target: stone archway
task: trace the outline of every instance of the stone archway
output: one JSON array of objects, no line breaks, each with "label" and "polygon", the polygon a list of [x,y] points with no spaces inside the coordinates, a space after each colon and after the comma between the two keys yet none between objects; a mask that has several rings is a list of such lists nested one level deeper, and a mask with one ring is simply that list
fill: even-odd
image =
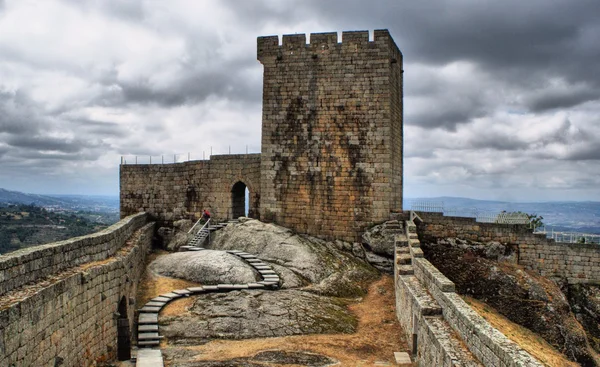
[{"label": "stone archway", "polygon": [[234,219],[238,218],[242,216],[247,216],[248,214],[246,210],[246,192],[248,187],[245,183],[241,181],[237,181],[232,187],[231,192],[231,208],[232,218]]},{"label": "stone archway", "polygon": [[117,333],[117,358],[119,361],[123,361],[131,359],[131,336],[129,323],[127,309],[127,300],[125,296],[122,296],[118,306]]}]

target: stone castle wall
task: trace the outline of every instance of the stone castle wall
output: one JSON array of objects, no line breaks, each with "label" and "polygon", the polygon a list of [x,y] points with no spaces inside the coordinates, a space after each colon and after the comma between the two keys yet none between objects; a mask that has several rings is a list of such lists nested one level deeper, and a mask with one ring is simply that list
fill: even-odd
[{"label": "stone castle wall", "polygon": [[402,201],[402,55],[388,32],[377,29],[371,42],[367,31],[342,32],[342,43],[337,43],[337,33],[310,34],[310,45],[304,35],[284,35],[282,45],[278,44],[278,36],[258,37],[258,59],[264,65],[261,183],[261,217],[301,232],[327,238],[335,238],[355,241],[366,226],[389,219],[390,209],[400,209]]},{"label": "stone castle wall", "polygon": [[[38,284],[28,284],[4,293],[0,299],[0,365],[20,367],[31,366],[50,366],[75,367],[92,365],[96,361],[106,360],[115,357],[117,346],[117,315],[119,303],[126,305],[130,330],[133,330],[134,300],[138,282],[144,269],[146,255],[150,249],[154,227],[153,223],[146,224],[146,213],[127,218],[99,234],[90,235],[76,239],[81,246],[75,251],[73,242],[66,241],[30,248],[28,252],[18,255],[25,264],[18,262],[7,269],[27,269],[34,263],[26,259],[51,259],[45,266],[52,268],[52,272],[41,272],[33,278]],[[60,267],[55,267],[58,253],[62,249],[65,256]],[[78,252],[80,256],[69,256],[72,251]],[[49,249],[56,250],[53,255],[48,254]],[[35,263],[41,270],[45,264]]]},{"label": "stone castle wall", "polygon": [[115,254],[117,250],[121,248],[125,240],[146,221],[146,215],[137,215],[123,220],[99,232],[85,236],[73,238],[62,241],[23,249],[0,256],[0,295],[27,284],[32,283],[63,270],[89,262],[103,260]]},{"label": "stone castle wall", "polygon": [[395,288],[397,317],[415,354],[416,365],[429,366],[487,366],[491,367],[506,366],[543,366],[540,362],[492,326],[466,303],[455,291],[455,285],[427,260],[423,256],[419,241],[416,236],[417,228],[411,221],[406,221],[407,240],[404,244],[397,242],[394,265]]},{"label": "stone castle wall", "polygon": [[516,245],[518,253],[517,262],[525,267],[536,272],[545,277],[559,281],[566,281],[570,283],[600,283],[600,246],[589,244],[558,243],[542,234],[534,234],[528,225],[513,225],[490,223],[480,223],[471,218],[444,216],[440,213],[433,213],[417,212],[424,221],[418,224],[421,237],[423,241],[435,241],[439,238],[453,237],[481,242],[487,242],[494,241]]},{"label": "stone castle wall", "polygon": [[172,164],[120,165],[120,185],[121,217],[143,211],[159,220],[169,222],[180,219],[199,219],[203,209],[208,208],[215,220],[232,219],[232,187],[240,181],[247,185],[250,195],[250,217],[257,217],[260,203],[260,154],[241,154],[239,155],[214,155],[208,160]]}]

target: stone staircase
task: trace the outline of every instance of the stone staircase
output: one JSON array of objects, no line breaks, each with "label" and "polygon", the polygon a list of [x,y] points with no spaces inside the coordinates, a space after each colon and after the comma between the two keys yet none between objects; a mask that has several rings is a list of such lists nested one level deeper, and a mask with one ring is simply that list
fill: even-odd
[{"label": "stone staircase", "polygon": [[[433,366],[483,366],[472,354],[462,342],[459,336],[446,321],[442,313],[442,308],[419,279],[424,273],[415,276],[415,262],[424,257],[417,234],[416,227],[412,221],[406,221],[404,233],[395,236],[395,256],[396,272],[395,276],[396,292],[403,291],[405,301],[412,312],[397,306],[398,317],[408,336],[408,341],[411,348],[414,360],[418,360],[422,365]],[[439,349],[438,353],[429,353],[422,348],[431,348],[432,344]],[[417,335],[421,335],[421,338],[427,340],[417,340]],[[410,318],[414,317],[418,318],[419,322]],[[421,330],[416,330],[417,326]]]},{"label": "stone staircase", "polygon": [[225,227],[230,223],[238,223],[238,219],[234,220],[230,220],[226,222],[214,224],[210,223],[208,225],[201,228],[188,243],[188,245],[182,247],[190,247],[185,250],[194,251],[193,247],[194,248],[201,248],[204,244],[207,238],[209,238],[210,234],[216,231]]},{"label": "stone staircase", "polygon": [[[159,347],[162,338],[159,334],[158,316],[161,309],[173,300],[183,297],[214,292],[227,292],[236,290],[253,289],[278,290],[281,280],[279,276],[270,265],[257,258],[256,256],[242,251],[232,250],[226,252],[240,258],[256,270],[263,279],[254,283],[242,284],[227,284],[207,285],[175,290],[160,295],[152,299],[139,309],[137,342],[138,350],[136,366],[141,367],[164,367],[162,353]],[[193,245],[181,246],[179,251],[202,251],[206,249]],[[227,223],[212,226],[206,231],[215,231],[225,227]]]}]

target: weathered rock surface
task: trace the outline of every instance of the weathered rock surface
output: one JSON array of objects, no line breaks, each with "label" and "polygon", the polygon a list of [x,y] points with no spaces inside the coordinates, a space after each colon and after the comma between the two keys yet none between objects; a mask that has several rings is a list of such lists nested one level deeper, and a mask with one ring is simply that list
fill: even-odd
[{"label": "weathered rock surface", "polygon": [[258,353],[252,357],[240,358],[236,358],[224,361],[201,361],[182,363],[176,363],[171,365],[174,367],[264,367],[272,364],[283,365],[303,366],[310,367],[324,367],[332,365],[338,362],[328,357],[316,354],[303,352],[295,352],[275,350],[271,350]]},{"label": "weathered rock surface", "polygon": [[588,342],[585,332],[572,313],[565,296],[554,282],[530,272],[511,262],[491,260],[490,258],[511,258],[511,248],[498,244],[494,244],[488,248],[482,244],[446,239],[433,244],[429,243],[421,243],[426,258],[446,276],[455,283],[458,293],[471,296],[488,304],[510,320],[535,332],[563,354],[584,366],[599,366],[597,356]]},{"label": "weathered rock surface", "polygon": [[357,322],[355,318],[346,308],[346,301],[332,297],[326,297],[299,290],[281,290],[276,292],[255,290],[249,291],[244,290],[225,293],[213,293],[197,298],[189,311],[181,315],[161,318],[161,334],[167,337],[174,344],[191,344],[202,343],[212,339],[239,339],[284,336],[317,333],[350,333],[356,330]]},{"label": "weathered rock surface", "polygon": [[576,284],[572,285],[567,285],[565,290],[574,315],[584,328],[591,344],[595,351],[600,353],[600,286],[592,284]]},{"label": "weathered rock surface", "polygon": [[[345,247],[334,243],[303,235],[299,235],[288,229],[273,224],[263,223],[257,220],[246,219],[236,224],[230,224],[215,234],[209,248],[223,250],[237,249],[251,253],[270,263],[282,266],[295,274],[297,279],[291,279],[289,274],[282,273],[282,278],[288,285],[309,282],[313,284],[308,289],[324,295],[333,295],[343,297],[357,296],[364,294],[368,283],[379,276],[377,270],[351,253],[338,249]],[[348,248],[352,250],[353,246],[348,244]]]},{"label": "weathered rock surface", "polygon": [[379,225],[375,226],[366,231],[362,236],[363,242],[368,248],[372,252],[378,255],[389,258],[393,258],[394,254],[394,236],[403,232],[400,223],[397,221],[390,221]]},{"label": "weathered rock surface", "polygon": [[258,274],[245,262],[237,257],[222,251],[217,251],[206,250],[195,252],[181,252],[169,254],[158,258],[149,265],[149,269],[158,274],[171,277],[183,279],[204,284],[215,284],[222,283],[239,284],[252,283],[259,279]]}]

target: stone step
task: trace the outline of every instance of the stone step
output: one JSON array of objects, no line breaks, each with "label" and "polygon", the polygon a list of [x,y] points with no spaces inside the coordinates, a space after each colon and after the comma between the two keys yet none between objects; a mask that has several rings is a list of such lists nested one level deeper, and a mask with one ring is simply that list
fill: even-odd
[{"label": "stone step", "polygon": [[158,349],[144,348],[138,350],[136,357],[136,361],[135,366],[138,367],[164,367],[162,352]]},{"label": "stone step", "polygon": [[[149,347],[158,346],[160,345],[160,341],[158,340],[145,340],[143,341],[139,341],[138,343],[138,347]],[[137,363],[136,366],[137,367]]]},{"label": "stone step", "polygon": [[139,325],[148,324],[158,324],[158,314],[154,313],[140,313],[138,317],[138,323]]},{"label": "stone step", "polygon": [[144,306],[138,311],[141,313],[159,313],[162,307],[156,307]]},{"label": "stone step", "polygon": [[409,239],[409,243],[410,247],[420,247],[420,243],[419,240],[411,239]]},{"label": "stone step", "polygon": [[144,306],[155,307],[164,307],[164,306],[167,302],[152,301],[148,301]]},{"label": "stone step", "polygon": [[158,332],[158,331],[159,328],[157,324],[141,324],[143,325],[138,325],[138,333],[143,332]]},{"label": "stone step", "polygon": [[204,287],[200,286],[201,287],[190,287],[186,289],[192,293],[201,293],[206,292],[206,289]]},{"label": "stone step", "polygon": [[255,269],[260,270],[272,270],[272,267],[267,265],[259,265],[251,264]]},{"label": "stone step", "polygon": [[151,300],[151,301],[160,302],[164,302],[166,303],[170,301],[171,299],[171,298],[159,296],[160,297],[156,297]]},{"label": "stone step", "polygon": [[427,316],[422,319],[426,326],[426,331],[429,335],[428,340],[437,340],[436,346],[439,348],[442,356],[440,363],[444,361],[460,361],[460,365],[456,364],[451,366],[472,367],[482,367],[483,365],[468,349],[464,343],[451,327],[443,318],[443,316]]},{"label": "stone step", "polygon": [[142,333],[138,333],[138,341],[147,340],[159,340],[161,339],[158,333],[159,332],[146,332]]},{"label": "stone step", "polygon": [[423,258],[424,256],[424,254],[421,248],[419,247],[410,247],[410,253],[413,258]]},{"label": "stone step", "polygon": [[412,260],[412,258],[411,254],[403,253],[396,255],[396,264],[400,265],[404,265],[411,264]]},{"label": "stone step", "polygon": [[173,290],[172,293],[182,296],[188,295],[192,292],[186,289],[179,289],[177,290]]},{"label": "stone step", "polygon": [[257,258],[255,259],[248,259],[245,261],[252,264],[253,263],[262,263],[263,261]]},{"label": "stone step", "polygon": [[172,292],[170,293],[166,293],[159,296],[165,298],[170,298],[171,300],[182,297],[181,296],[181,295]]},{"label": "stone step", "polygon": [[218,290],[218,289],[217,285],[207,285],[203,286],[203,287],[206,292],[213,292]]},{"label": "stone step", "polygon": [[414,270],[412,265],[398,265],[397,268],[397,275],[412,275],[414,274]]},{"label": "stone step", "polygon": [[277,273],[275,271],[271,270],[266,270],[260,269],[259,272],[260,274],[265,275],[277,275]]},{"label": "stone step", "polygon": [[418,313],[424,316],[441,315],[442,311],[440,306],[414,275],[402,275],[398,277],[399,286],[403,286],[407,293],[411,298],[413,306],[413,312]]},{"label": "stone step", "polygon": [[410,249],[407,245],[407,247],[396,247],[396,249],[395,249],[397,254],[410,254]]}]

